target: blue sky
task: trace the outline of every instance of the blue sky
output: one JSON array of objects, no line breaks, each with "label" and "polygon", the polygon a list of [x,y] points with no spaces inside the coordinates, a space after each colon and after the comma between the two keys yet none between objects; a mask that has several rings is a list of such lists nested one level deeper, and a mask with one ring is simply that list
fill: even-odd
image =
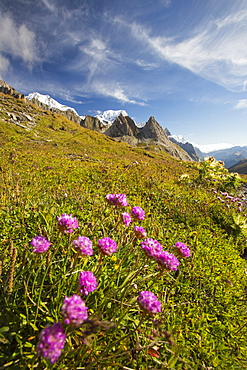
[{"label": "blue sky", "polygon": [[147,121],[153,115],[163,128],[167,127],[172,134],[183,135],[187,141],[199,144],[231,143],[237,145],[247,145],[247,0],[37,0],[0,0],[0,77],[19,91],[27,94],[36,91],[43,94],[48,94],[61,103],[75,108],[79,114],[97,115],[97,111],[124,109],[138,123]]}]

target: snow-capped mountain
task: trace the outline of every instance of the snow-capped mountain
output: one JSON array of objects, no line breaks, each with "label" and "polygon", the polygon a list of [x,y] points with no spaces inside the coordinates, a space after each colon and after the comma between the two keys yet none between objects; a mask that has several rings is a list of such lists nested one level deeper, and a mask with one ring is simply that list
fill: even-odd
[{"label": "snow-capped mountain", "polygon": [[47,106],[52,109],[53,108],[58,109],[62,111],[72,111],[79,116],[75,109],[61,104],[51,97],[52,96],[47,95],[43,95],[37,92],[33,92],[35,93],[31,93],[27,96],[25,97],[29,100],[32,101],[32,99],[36,99]]},{"label": "snow-capped mountain", "polygon": [[[200,145],[192,142],[190,143],[186,141],[182,135],[177,135],[171,134],[167,128],[164,130],[170,140],[178,145],[188,153],[194,160],[203,159],[206,153],[209,155],[213,155],[216,159],[220,159],[225,161],[227,167],[233,164],[232,163],[229,158],[225,158],[225,152],[227,153],[233,147],[235,148],[233,144],[225,143],[212,144],[204,145]],[[86,115],[80,117],[74,108],[61,104],[54,99],[48,95],[43,95],[37,92],[29,94],[26,98],[31,101],[34,99],[39,102],[48,106],[50,110],[55,109],[62,111],[70,119],[80,124],[86,119]],[[130,115],[124,110],[107,110],[102,112],[100,111],[93,117],[97,118],[102,123],[104,127],[111,126],[117,117],[119,117],[121,113],[125,117]],[[138,128],[143,129],[146,123],[141,123],[137,124],[136,122],[132,120],[133,122]],[[100,133],[106,131],[101,129]],[[236,158],[234,158],[234,163],[236,163]],[[230,157],[232,156],[232,153],[229,153]],[[240,150],[241,154],[243,152]]]},{"label": "snow-capped mountain", "polygon": [[121,114],[124,116],[128,116],[128,113],[124,110],[107,110],[102,112],[101,112],[96,115],[95,117],[97,117],[102,123],[106,125],[111,124],[112,124],[117,117]]},{"label": "snow-capped mountain", "polygon": [[178,142],[184,144],[186,143],[186,141],[182,135],[174,135],[170,134],[172,135],[168,135],[169,139],[173,139]]},{"label": "snow-capped mountain", "polygon": [[[74,108],[64,105],[61,104],[54,99],[50,96],[48,95],[44,95],[37,92],[33,92],[26,96],[27,99],[31,101],[35,99],[46,105],[51,109],[58,109],[62,111],[73,111],[76,115],[82,119],[85,119],[86,115],[80,116]],[[97,117],[104,125],[112,124],[117,117],[121,114],[124,116],[128,116],[128,113],[124,110],[107,110],[99,113],[93,117]]]}]

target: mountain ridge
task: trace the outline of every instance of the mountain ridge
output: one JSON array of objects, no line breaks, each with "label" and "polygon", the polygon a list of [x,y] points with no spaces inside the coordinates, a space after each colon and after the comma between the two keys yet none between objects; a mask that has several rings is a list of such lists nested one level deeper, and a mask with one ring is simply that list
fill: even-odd
[{"label": "mountain ridge", "polygon": [[[94,116],[79,116],[75,109],[71,107],[63,105],[59,103],[48,95],[43,95],[39,93],[31,93],[26,97],[22,94],[18,92],[12,87],[8,85],[4,80],[0,80],[0,92],[4,93],[9,94],[18,98],[26,99],[32,96],[33,103],[40,107],[41,109],[54,111],[52,112],[56,113],[63,114],[69,119],[81,125],[81,120],[84,120],[83,125],[84,126],[102,133],[108,128],[119,115],[122,112],[124,116],[128,115],[127,111],[121,110],[108,110],[101,112]],[[220,154],[224,154],[224,151],[235,146],[231,144],[226,144],[225,143],[226,147],[222,147],[218,149],[204,151],[201,147],[196,144],[188,142],[180,135],[172,135],[166,127],[165,131],[168,136],[169,140],[182,148],[191,156],[193,160],[202,160],[207,156],[213,155],[215,153]],[[139,124],[135,123],[138,128],[143,127],[146,123]],[[52,101],[56,103],[54,105],[48,104]],[[236,160],[228,165],[232,165],[238,161]],[[37,99],[38,95],[44,98],[42,99]],[[44,99],[49,99],[46,105]],[[240,146],[241,149],[245,146]],[[218,159],[223,160],[222,157]]]},{"label": "mountain ridge", "polygon": [[228,169],[230,173],[231,172],[236,172],[240,174],[247,175],[247,158],[243,159],[232,166]]},{"label": "mountain ridge", "polygon": [[230,168],[232,167],[242,160],[246,159],[247,157],[247,146],[233,146],[233,147],[210,152],[207,153],[207,156],[213,156],[216,160],[220,160],[224,161],[226,168]]},{"label": "mountain ridge", "polygon": [[[155,150],[157,151],[164,150],[169,154],[180,160],[188,161],[192,161],[192,159],[187,152],[169,140],[163,129],[153,117],[151,116],[144,127],[138,128],[134,121],[128,116],[124,115],[124,111],[120,113],[119,117],[116,118],[112,124],[105,125],[98,117],[84,116],[80,117],[75,110],[72,110],[65,106],[62,106],[64,110],[59,109],[61,103],[48,105],[38,99],[39,95],[35,95],[28,95],[32,98],[31,102],[42,109],[52,111],[52,112],[64,115],[70,120],[78,124],[83,127],[102,133],[118,141],[124,141],[134,146],[145,145],[146,150]],[[121,131],[118,130],[118,134],[114,133],[114,130],[121,126],[125,129]],[[49,96],[45,96],[49,104],[54,102]],[[15,93],[14,89],[9,86],[8,88],[9,95],[13,92]],[[17,98],[22,98],[26,101],[30,100],[20,94]],[[5,90],[8,85],[3,80],[2,85]],[[1,85],[0,87],[0,93],[1,91]]]}]

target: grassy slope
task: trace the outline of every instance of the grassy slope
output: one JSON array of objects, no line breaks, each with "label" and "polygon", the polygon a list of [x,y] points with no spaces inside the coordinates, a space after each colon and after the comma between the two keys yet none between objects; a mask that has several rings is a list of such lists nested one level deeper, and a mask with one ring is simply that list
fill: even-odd
[{"label": "grassy slope", "polygon": [[[70,334],[65,350],[55,368],[60,369],[148,369],[246,369],[246,303],[245,288],[246,284],[245,263],[239,256],[245,246],[246,240],[234,219],[232,211],[218,202],[209,188],[191,182],[179,183],[178,179],[182,173],[188,173],[192,179],[198,173],[197,164],[180,162],[165,153],[134,148],[78,126],[61,116],[46,113],[20,101],[5,97],[0,114],[0,140],[1,145],[0,174],[0,198],[2,275],[1,286],[1,308],[2,314],[0,333],[1,352],[0,365],[10,369],[46,368],[46,361],[36,357],[37,335],[44,326],[60,319],[61,304],[64,296],[76,293],[77,285],[77,274],[71,274],[71,261],[75,256],[70,242],[79,235],[88,236],[93,242],[96,254],[83,264],[80,259],[74,262],[73,271],[84,269],[95,272],[100,282],[99,289],[85,299],[91,315],[108,322],[114,322],[118,328],[106,332],[100,330],[92,339],[90,348],[81,342],[82,332],[78,330]],[[133,242],[132,227],[124,228],[119,221],[119,212],[106,205],[104,198],[107,193],[125,193],[131,205],[138,205],[146,211],[146,218],[141,224],[147,231],[148,237],[156,239],[171,253],[175,242],[180,241],[190,246],[193,255],[187,260],[183,259],[178,273],[172,272],[161,275],[155,262],[146,260],[138,242]],[[139,291],[151,289],[162,302],[163,309],[157,320],[147,318],[141,323],[136,298]],[[99,256],[96,250],[97,240],[105,235],[115,239],[119,247],[115,257],[105,259],[102,269],[98,270]],[[58,235],[56,228],[56,217],[63,213],[72,214],[79,220],[79,231],[70,238]],[[52,253],[45,255],[34,255],[28,243],[35,235],[46,235],[52,243]],[[10,122],[6,111],[17,114],[21,111],[35,118],[36,126],[30,129],[25,129]],[[17,251],[16,260],[13,248]],[[28,120],[22,124],[28,126]]]},{"label": "grassy slope", "polygon": [[230,171],[233,172],[237,172],[241,174],[247,175],[247,159],[244,159],[242,160],[235,165],[230,168]]}]

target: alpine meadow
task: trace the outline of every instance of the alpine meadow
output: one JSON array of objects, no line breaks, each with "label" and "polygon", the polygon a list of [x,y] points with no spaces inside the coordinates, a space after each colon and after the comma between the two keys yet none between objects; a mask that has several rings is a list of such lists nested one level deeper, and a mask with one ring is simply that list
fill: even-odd
[{"label": "alpine meadow", "polygon": [[1,281],[0,356],[0,369],[123,370],[160,370],[164,369],[189,370],[234,370],[247,368],[247,299],[246,241],[247,235],[247,199],[242,186],[247,176],[228,172],[223,163],[211,157],[200,162],[179,160],[173,157],[156,144],[133,146],[81,126],[61,115],[41,109],[29,102],[0,93],[0,193]]}]

